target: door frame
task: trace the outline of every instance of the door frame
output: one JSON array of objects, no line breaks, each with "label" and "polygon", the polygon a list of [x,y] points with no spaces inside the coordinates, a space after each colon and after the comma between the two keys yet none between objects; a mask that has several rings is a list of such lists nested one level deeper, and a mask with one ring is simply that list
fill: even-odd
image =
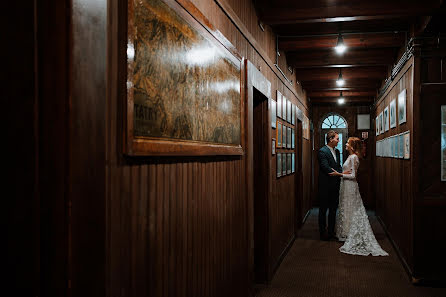
[{"label": "door frame", "polygon": [[[245,109],[246,119],[246,152],[246,180],[247,186],[246,190],[247,216],[248,253],[247,257],[248,261],[248,276],[251,292],[253,292],[254,278],[254,189],[254,175],[253,152],[253,106],[254,87],[267,98],[268,104],[267,123],[271,123],[271,84],[255,66],[249,61],[245,59],[246,79],[245,89],[247,101]],[[266,186],[267,190],[266,197],[267,201],[268,215],[269,217],[272,184],[271,161],[271,128],[266,130],[266,140],[270,144],[266,146],[266,152],[267,161],[265,165],[267,173],[268,182]],[[267,238],[266,269],[267,276],[272,272],[269,266],[270,250],[270,240],[269,223],[268,225],[266,237]]]}]

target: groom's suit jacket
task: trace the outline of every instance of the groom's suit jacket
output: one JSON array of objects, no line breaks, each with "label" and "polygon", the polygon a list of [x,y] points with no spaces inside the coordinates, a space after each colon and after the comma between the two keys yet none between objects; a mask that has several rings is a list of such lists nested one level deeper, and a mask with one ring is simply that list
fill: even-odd
[{"label": "groom's suit jacket", "polygon": [[339,191],[340,177],[329,176],[328,174],[332,172],[332,168],[338,172],[342,173],[342,167],[340,163],[340,153],[338,149],[335,149],[336,157],[336,162],[329,148],[325,145],[320,149],[318,153],[319,167],[319,180],[318,184],[319,196],[323,198],[334,195],[338,195]]}]

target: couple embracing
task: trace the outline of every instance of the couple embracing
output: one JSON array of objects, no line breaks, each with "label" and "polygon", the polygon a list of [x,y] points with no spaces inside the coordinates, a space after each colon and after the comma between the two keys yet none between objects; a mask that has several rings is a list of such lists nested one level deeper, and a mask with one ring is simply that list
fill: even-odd
[{"label": "couple embracing", "polygon": [[[361,149],[361,139],[354,137],[350,137],[345,145],[349,155],[341,168],[340,159],[340,152],[335,148],[339,141],[339,134],[332,130],[327,133],[326,137],[327,145],[323,146],[318,153],[319,167],[319,227],[320,235],[322,240],[336,240],[343,241],[344,245],[339,250],[343,253],[366,256],[370,254],[374,256],[386,256],[389,254],[381,248],[374,235],[365,209],[359,192],[359,188],[356,179],[357,171],[359,167],[359,156]],[[328,228],[326,221],[326,215],[328,209]],[[339,213],[335,213],[339,205]]]}]

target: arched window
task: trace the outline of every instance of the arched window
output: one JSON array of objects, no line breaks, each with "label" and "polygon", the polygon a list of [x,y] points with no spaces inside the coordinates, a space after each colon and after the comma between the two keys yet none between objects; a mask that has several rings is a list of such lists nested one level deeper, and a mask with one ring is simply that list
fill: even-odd
[{"label": "arched window", "polygon": [[330,114],[322,121],[321,128],[321,135],[324,139],[321,139],[322,143],[326,144],[326,135],[329,130],[333,130],[337,132],[339,136],[339,142],[336,148],[340,151],[341,159],[341,164],[343,164],[343,160],[345,141],[347,138],[348,131],[347,127],[347,123],[344,118],[337,114]]},{"label": "arched window", "polygon": [[328,129],[343,128],[347,128],[345,120],[341,116],[334,114],[327,116],[322,123],[322,129]]}]

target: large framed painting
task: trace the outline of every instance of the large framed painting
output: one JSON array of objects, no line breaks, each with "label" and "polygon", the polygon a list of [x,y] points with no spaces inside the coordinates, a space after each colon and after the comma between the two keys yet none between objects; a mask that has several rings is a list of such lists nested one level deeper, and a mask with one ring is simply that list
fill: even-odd
[{"label": "large framed painting", "polygon": [[121,84],[125,94],[124,102],[124,153],[133,156],[168,155],[242,155],[243,107],[243,79],[245,71],[244,60],[227,40],[210,27],[210,22],[195,9],[191,9],[193,16],[174,0],[144,0],[136,1],[128,0],[127,21],[127,36],[121,39],[122,48],[126,47],[126,53],[121,54],[120,64],[126,75]]},{"label": "large framed painting", "polygon": [[393,99],[390,103],[389,114],[390,120],[390,128],[395,128],[396,126],[396,99]]},{"label": "large framed painting", "polygon": [[398,124],[401,125],[401,124],[406,122],[406,89],[405,89],[399,93],[398,98]]},{"label": "large framed painting", "polygon": [[446,181],[446,105],[442,105],[441,108],[441,179],[442,181]]}]

